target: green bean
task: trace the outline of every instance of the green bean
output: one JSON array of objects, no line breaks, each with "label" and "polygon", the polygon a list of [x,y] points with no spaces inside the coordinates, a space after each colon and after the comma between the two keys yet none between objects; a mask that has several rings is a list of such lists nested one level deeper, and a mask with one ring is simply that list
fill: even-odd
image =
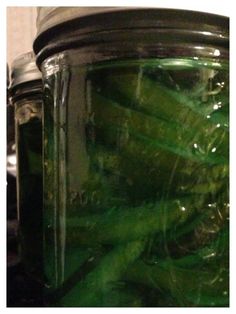
[{"label": "green bean", "polygon": [[[216,127],[214,129],[214,134],[212,134],[210,139],[204,144],[203,130],[201,133],[194,133],[191,136],[191,131],[184,129],[173,127],[170,123],[160,120],[158,121],[154,118],[148,117],[133,110],[127,109],[112,101],[94,93],[93,96],[93,102],[96,112],[96,128],[104,129],[103,134],[112,133],[107,136],[113,139],[117,138],[111,134],[118,135],[120,129],[129,140],[129,142],[133,138],[140,140],[145,145],[151,145],[156,149],[160,148],[194,161],[202,161],[210,164],[219,163],[227,163],[226,156],[217,154],[213,149],[215,146],[219,149],[221,153],[226,154],[225,145],[227,145],[225,132]],[[200,139],[200,148],[203,141],[203,147],[199,151],[198,144],[198,139]],[[176,138],[179,138],[183,144],[176,144]]]},{"label": "green bean", "polygon": [[162,260],[157,263],[164,266],[162,267],[168,267],[168,263],[177,267],[188,268],[192,269],[191,268],[199,264],[206,264],[206,262],[214,260],[215,261],[222,257],[225,253],[228,253],[228,249],[229,233],[228,226],[227,224],[219,233],[214,240],[213,240],[207,245],[203,247],[198,247],[200,248],[195,251],[194,251],[189,254],[177,259],[171,258],[167,258],[166,260]]},{"label": "green bean", "polygon": [[110,290],[114,287],[115,283],[120,279],[122,275],[126,270],[128,266],[138,258],[142,251],[144,247],[144,241],[135,241],[137,242],[132,242],[122,245],[116,247],[102,259],[98,266],[92,271],[88,274],[84,280],[79,282],[68,294],[63,297],[60,301],[64,306],[78,306],[82,307],[93,306],[103,306],[102,302],[103,300],[102,295],[108,294]]},{"label": "green bean", "polygon": [[[210,165],[193,162],[171,153],[160,149],[156,149],[151,145],[147,145],[139,141],[130,139],[128,144],[119,151],[112,152],[102,145],[91,145],[91,171],[95,171],[107,181],[107,185],[113,188],[116,186],[116,190],[113,190],[116,196],[127,197],[127,201],[130,200],[134,202],[146,200],[153,201],[157,198],[160,198],[167,194],[176,195],[183,195],[191,192],[200,194],[203,193],[216,192],[220,189],[227,178],[228,174],[228,165]],[[101,190],[103,180],[101,179],[100,188],[98,184],[96,192]],[[111,136],[111,141],[113,138],[111,132],[107,133],[106,137]]]},{"label": "green bean", "polygon": [[78,218],[68,218],[68,226],[67,231],[68,243],[71,245],[93,245],[97,243],[107,244],[126,243],[124,242],[141,239],[149,235],[155,234],[159,232],[165,232],[174,226],[181,225],[187,222],[190,217],[195,214],[202,205],[203,199],[199,198],[190,197],[183,199],[177,199],[150,204],[146,204],[135,208],[113,208],[101,215],[91,215]]},{"label": "green bean", "polygon": [[[175,91],[156,81],[149,78],[145,71],[141,78],[139,78],[140,68],[136,68],[124,74],[124,71],[120,71],[107,73],[103,76],[102,80],[97,81],[93,79],[94,88],[102,95],[129,107],[132,107],[144,113],[170,121],[175,125],[176,123],[185,128],[188,127],[192,128],[196,127],[196,130],[208,130],[216,123],[220,123],[224,121],[208,119],[206,116],[214,110],[206,112],[204,104],[203,105],[198,101],[194,101],[182,92]],[[137,87],[140,83],[140,96],[137,95]],[[202,122],[204,118],[204,128]],[[210,107],[213,108],[213,103]],[[173,110],[175,110],[174,115]]]},{"label": "green bean", "polygon": [[159,265],[151,266],[146,265],[144,262],[139,261],[132,265],[125,274],[126,279],[147,285],[157,289],[164,289],[168,294],[168,291],[179,300],[193,306],[213,306],[212,302],[214,301],[214,306],[220,306],[224,305],[227,306],[229,297],[224,295],[228,293],[228,281],[227,274],[221,274],[218,269],[212,269],[208,266],[207,270],[202,270],[197,268],[187,269],[181,267],[177,267],[174,263],[168,263],[164,266],[163,264]]},{"label": "green bean", "polygon": [[228,275],[227,270],[229,234],[228,226],[226,224],[214,240],[206,246],[195,251],[190,254],[178,259],[170,258],[156,260],[156,263],[151,266],[139,261],[132,264],[123,277],[129,280],[147,285],[157,289],[161,289],[168,290],[183,302],[184,298],[188,304],[202,306],[227,306],[228,302]]}]

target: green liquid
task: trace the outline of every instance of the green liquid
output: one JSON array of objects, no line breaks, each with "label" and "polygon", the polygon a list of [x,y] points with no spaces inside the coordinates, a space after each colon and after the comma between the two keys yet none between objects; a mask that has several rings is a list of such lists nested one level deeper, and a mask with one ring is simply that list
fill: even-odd
[{"label": "green liquid", "polygon": [[26,272],[31,276],[38,281],[42,281],[43,244],[42,233],[42,202],[43,198],[42,191],[42,120],[36,117],[28,120],[28,121],[17,126],[18,152],[18,175],[19,197],[19,213],[20,243],[21,259]]},{"label": "green liquid", "polygon": [[64,68],[47,78],[45,91],[44,188],[45,213],[44,218],[45,245],[44,250],[44,264],[49,304],[63,306],[115,307],[210,306],[229,306],[228,260],[229,247],[228,230],[229,124],[228,68],[226,64],[205,60],[177,59],[113,61],[87,66]]}]

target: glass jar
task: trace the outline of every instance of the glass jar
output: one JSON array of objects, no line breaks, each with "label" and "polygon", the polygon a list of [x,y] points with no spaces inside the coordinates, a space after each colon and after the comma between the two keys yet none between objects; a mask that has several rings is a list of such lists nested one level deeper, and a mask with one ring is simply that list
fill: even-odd
[{"label": "glass jar", "polygon": [[47,303],[60,306],[98,307],[228,306],[229,302],[229,155],[229,87],[228,64],[228,17],[198,12],[169,9],[142,9],[104,8],[96,13],[96,8],[67,8],[38,9],[38,34],[33,46],[43,75],[45,110],[44,133],[44,266],[47,289]]},{"label": "glass jar", "polygon": [[[16,162],[15,141],[15,133],[14,112],[14,107],[11,103],[10,101],[9,88],[10,81],[9,72],[9,67],[7,63],[7,75],[6,102],[7,120],[6,118],[7,124],[7,152],[6,150],[7,156],[7,172],[10,176],[15,177],[16,175]],[[14,197],[11,198],[14,199]]]},{"label": "glass jar", "polygon": [[16,157],[17,155],[17,204],[19,227],[19,247],[21,260],[25,273],[40,284],[42,282],[42,267],[43,263],[42,256],[43,251],[42,246],[43,244],[42,235],[42,76],[35,63],[35,57],[32,51],[19,56],[13,62],[11,72],[11,88],[10,86],[11,102],[15,109]]}]

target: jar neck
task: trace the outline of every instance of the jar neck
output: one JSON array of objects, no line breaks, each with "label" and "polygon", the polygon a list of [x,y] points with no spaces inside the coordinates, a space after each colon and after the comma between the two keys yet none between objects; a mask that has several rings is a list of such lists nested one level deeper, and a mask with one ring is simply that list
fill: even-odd
[{"label": "jar neck", "polygon": [[191,60],[198,62],[204,67],[209,65],[208,61],[216,68],[228,67],[228,51],[227,49],[204,46],[182,45],[183,46],[175,45],[171,45],[169,46],[155,46],[143,48],[126,50],[119,50],[115,47],[106,47],[106,51],[97,49],[95,50],[91,47],[85,47],[78,49],[71,49],[55,54],[44,61],[41,66],[41,71],[45,77],[49,76],[69,67],[84,66],[88,66],[101,63],[108,61],[120,61],[118,62],[128,61],[131,66],[132,62],[141,66],[146,64],[148,62],[156,65],[160,64],[165,67],[168,62],[170,61],[177,66],[186,66],[186,63],[191,64]]},{"label": "jar neck", "polygon": [[37,63],[39,67],[46,58],[69,49],[74,49],[93,50],[93,53],[102,52],[110,54],[133,52],[133,57],[142,57],[146,54],[152,54],[156,57],[167,57],[176,53],[183,55],[188,47],[194,47],[201,46],[227,50],[228,48],[228,18],[220,16],[198,12],[180,10],[156,9],[150,9],[136,10],[135,9],[125,11],[101,14],[74,19],[53,27],[38,35],[34,43],[34,50],[37,56]]}]

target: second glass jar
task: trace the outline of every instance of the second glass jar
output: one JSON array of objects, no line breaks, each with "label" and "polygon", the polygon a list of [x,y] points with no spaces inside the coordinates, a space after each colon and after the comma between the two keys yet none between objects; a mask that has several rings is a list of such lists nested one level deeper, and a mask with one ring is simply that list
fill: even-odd
[{"label": "second glass jar", "polygon": [[29,275],[33,280],[41,286],[43,281],[43,238],[42,225],[43,187],[42,148],[42,120],[43,116],[42,97],[42,76],[35,63],[35,57],[33,52],[28,52],[15,59],[12,65],[11,74],[12,79],[10,92],[11,96],[11,102],[14,106],[15,118],[16,147],[17,163],[17,205],[19,228],[19,254],[25,273]]}]

